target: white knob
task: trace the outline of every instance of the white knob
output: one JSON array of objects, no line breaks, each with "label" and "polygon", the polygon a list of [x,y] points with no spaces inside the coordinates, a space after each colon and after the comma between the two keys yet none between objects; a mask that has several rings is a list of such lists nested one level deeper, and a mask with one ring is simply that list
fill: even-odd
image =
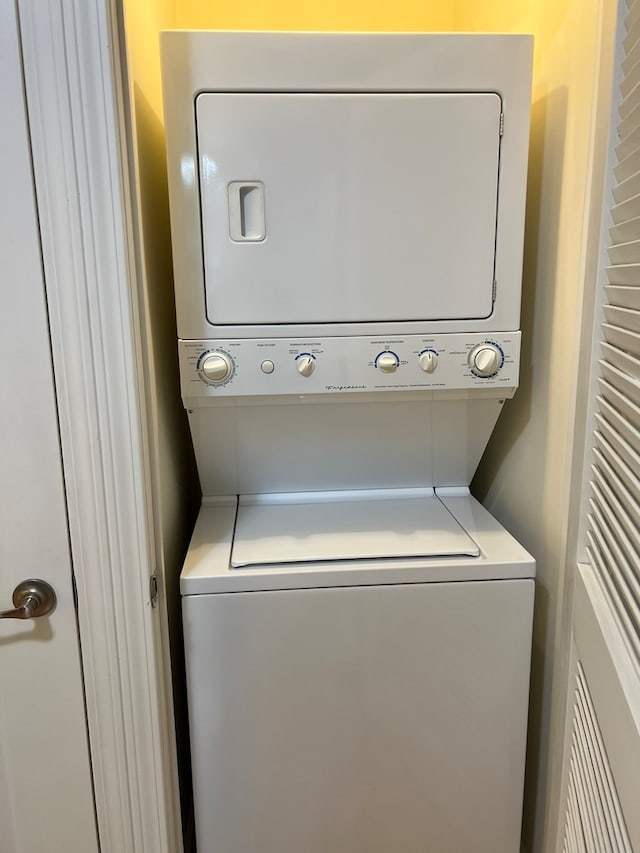
[{"label": "white knob", "polygon": [[433,373],[437,367],[438,359],[437,354],[432,351],[425,351],[419,355],[419,365],[422,370],[427,373]]},{"label": "white knob", "polygon": [[199,372],[202,379],[209,384],[214,385],[224,382],[231,374],[233,370],[233,364],[230,358],[222,352],[214,352],[207,355],[200,364]]},{"label": "white knob", "polygon": [[386,373],[392,373],[396,371],[398,365],[397,360],[395,355],[391,353],[383,353],[378,356],[376,363],[379,369]]},{"label": "white knob", "polygon": [[301,375],[308,378],[313,372],[315,368],[315,360],[312,356],[306,355],[301,355],[296,360],[296,368]]},{"label": "white knob", "polygon": [[501,366],[502,362],[502,355],[500,350],[495,346],[491,344],[480,344],[472,350],[469,358],[469,362],[471,367],[477,375],[484,377],[489,377],[496,373]]}]

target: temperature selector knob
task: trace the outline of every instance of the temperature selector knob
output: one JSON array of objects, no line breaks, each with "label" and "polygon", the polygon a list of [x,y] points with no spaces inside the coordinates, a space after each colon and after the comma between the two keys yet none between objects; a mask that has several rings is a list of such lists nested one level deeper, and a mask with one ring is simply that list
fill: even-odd
[{"label": "temperature selector knob", "polygon": [[202,360],[199,367],[199,372],[200,376],[207,384],[214,385],[218,385],[223,383],[233,374],[233,363],[230,357],[222,352],[216,351],[207,354]]},{"label": "temperature selector knob", "polygon": [[490,343],[482,343],[473,348],[469,356],[469,364],[472,370],[477,376],[484,377],[489,377],[494,375],[501,367],[503,363],[503,353],[499,347]]},{"label": "temperature selector knob", "polygon": [[384,352],[379,354],[376,360],[376,365],[383,373],[391,373],[395,372],[398,366],[398,360],[396,355],[391,352]]},{"label": "temperature selector knob", "polygon": [[418,360],[420,368],[427,373],[433,373],[436,369],[438,362],[438,357],[436,352],[432,350],[427,350],[419,354]]},{"label": "temperature selector knob", "polygon": [[309,377],[313,372],[315,368],[315,360],[313,356],[306,354],[301,354],[296,359],[296,367],[299,373],[304,377]]}]

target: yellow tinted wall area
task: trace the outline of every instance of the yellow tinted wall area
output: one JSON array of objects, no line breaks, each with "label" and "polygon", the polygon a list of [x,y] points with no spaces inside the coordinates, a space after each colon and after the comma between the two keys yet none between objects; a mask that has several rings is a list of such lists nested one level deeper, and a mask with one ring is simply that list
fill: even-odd
[{"label": "yellow tinted wall area", "polygon": [[176,14],[178,28],[202,28],[248,30],[385,31],[418,31],[451,30],[453,26],[453,0],[422,2],[418,0],[400,0],[394,3],[370,2],[366,0],[352,0],[346,3],[339,0],[306,0],[302,3],[295,0],[253,0],[243,3],[236,0],[219,0],[214,4],[205,0],[183,0],[177,5]]}]

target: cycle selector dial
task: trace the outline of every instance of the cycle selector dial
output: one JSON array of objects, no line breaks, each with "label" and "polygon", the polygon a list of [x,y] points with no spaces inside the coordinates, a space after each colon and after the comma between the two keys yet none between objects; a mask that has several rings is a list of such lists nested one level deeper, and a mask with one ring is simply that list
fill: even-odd
[{"label": "cycle selector dial", "polygon": [[399,362],[397,356],[391,352],[381,352],[376,359],[376,365],[383,373],[394,373],[397,369]]},{"label": "cycle selector dial", "polygon": [[296,357],[296,370],[304,377],[309,377],[314,372],[315,366],[315,358],[309,354],[302,354]]},{"label": "cycle selector dial", "polygon": [[426,373],[431,374],[437,369],[438,359],[437,353],[433,350],[426,350],[418,355],[418,360],[420,368]]},{"label": "cycle selector dial", "polygon": [[219,351],[215,351],[206,354],[201,361],[198,370],[199,374],[203,381],[210,385],[219,385],[225,382],[232,376],[234,369],[234,364],[231,358],[225,353]]},{"label": "cycle selector dial", "polygon": [[473,372],[480,377],[491,377],[501,368],[504,360],[504,356],[502,351],[497,345],[487,342],[474,346],[469,356],[469,364]]}]

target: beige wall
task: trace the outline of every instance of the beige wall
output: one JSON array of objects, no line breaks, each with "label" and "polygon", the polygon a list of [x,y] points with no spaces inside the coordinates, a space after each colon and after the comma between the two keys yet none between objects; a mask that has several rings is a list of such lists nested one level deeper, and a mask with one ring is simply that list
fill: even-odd
[{"label": "beige wall", "polygon": [[[581,311],[585,208],[589,183],[599,4],[605,0],[457,0],[427,3],[405,0],[392,4],[333,0],[301,4],[295,0],[259,0],[246,4],[223,0],[214,5],[203,0],[125,0],[128,53],[134,103],[142,229],[143,267],[157,426],[158,498],[166,568],[175,580],[193,503],[182,499],[193,474],[184,423],[177,395],[169,240],[157,33],[162,27],[243,29],[432,30],[531,32],[536,38],[522,324],[524,344],[521,391],[506,407],[474,483],[474,491],[495,515],[530,549],[539,563],[534,636],[533,691],[525,817],[525,839],[530,849],[541,853],[547,772],[553,663],[558,639],[556,627],[565,556],[576,374]],[[174,583],[168,593],[177,596]]]},{"label": "beige wall", "polygon": [[599,25],[599,0],[539,0],[535,2],[485,2],[481,6],[470,0],[456,2],[455,24],[471,30],[481,29],[532,32],[536,38],[524,267],[522,325],[523,334],[522,385],[515,399],[506,406],[472,486],[488,508],[537,558],[537,580],[530,727],[525,804],[524,839],[528,849],[541,853],[552,849],[543,838],[550,761],[563,749],[560,741],[550,739],[554,665],[559,658],[562,635],[557,629],[564,578],[572,465],[574,416],[584,281],[585,224],[589,199]]}]

